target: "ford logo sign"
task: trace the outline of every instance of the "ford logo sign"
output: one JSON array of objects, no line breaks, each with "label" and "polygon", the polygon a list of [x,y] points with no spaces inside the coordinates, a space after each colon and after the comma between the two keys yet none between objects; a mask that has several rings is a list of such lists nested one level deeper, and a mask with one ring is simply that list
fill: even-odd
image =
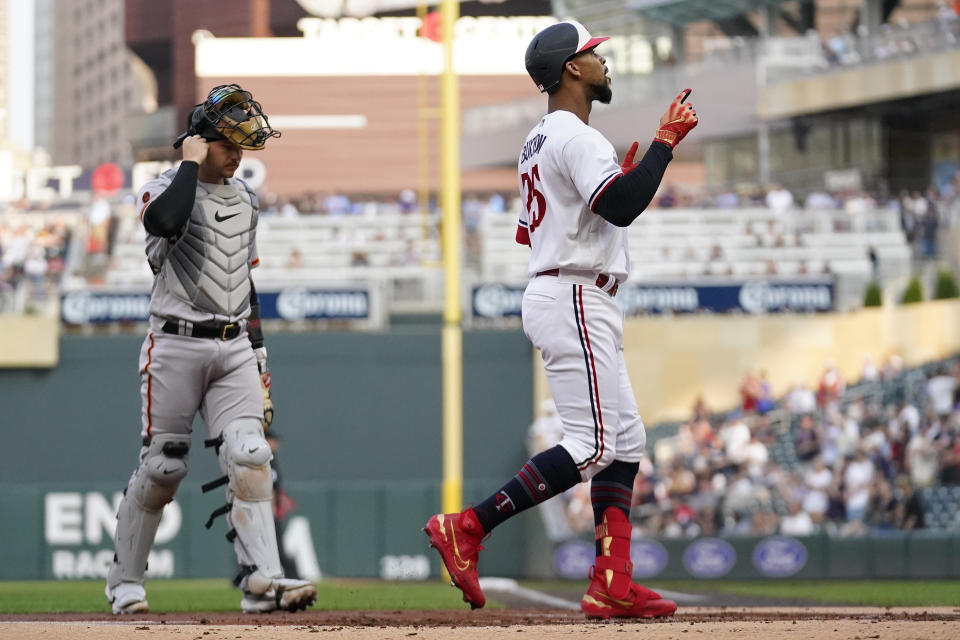
[{"label": "ford logo sign", "polygon": [[765,539],[758,543],[753,552],[752,559],[755,568],[761,573],[770,577],[786,577],[794,575],[805,566],[808,555],[805,546],[796,539],[788,537],[774,537]]},{"label": "ford logo sign", "polygon": [[691,575],[701,578],[713,578],[720,577],[728,573],[735,564],[737,555],[733,547],[725,541],[717,538],[704,538],[696,541],[686,548],[683,555],[683,562],[686,569]]},{"label": "ford logo sign", "polygon": [[633,576],[640,578],[647,578],[655,576],[662,572],[668,561],[668,552],[662,544],[654,540],[639,540],[630,545],[630,559],[634,566]]},{"label": "ford logo sign", "polygon": [[561,545],[555,550],[554,557],[555,568],[561,577],[569,579],[582,579],[588,576],[590,568],[594,563],[596,553],[594,544],[582,541],[571,541]]}]

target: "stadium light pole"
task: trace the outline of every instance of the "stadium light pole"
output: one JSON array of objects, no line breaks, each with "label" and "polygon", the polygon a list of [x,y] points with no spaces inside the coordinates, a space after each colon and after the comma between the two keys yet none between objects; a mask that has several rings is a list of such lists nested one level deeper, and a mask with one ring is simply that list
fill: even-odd
[{"label": "stadium light pole", "polygon": [[443,462],[442,507],[444,513],[459,512],[462,504],[463,469],[462,460],[462,348],[460,284],[461,209],[459,139],[459,109],[458,80],[453,64],[454,31],[459,12],[458,0],[441,0],[441,32],[444,54],[444,67],[441,85],[441,175],[442,240],[445,283],[444,310],[444,322],[442,336],[443,404]]}]

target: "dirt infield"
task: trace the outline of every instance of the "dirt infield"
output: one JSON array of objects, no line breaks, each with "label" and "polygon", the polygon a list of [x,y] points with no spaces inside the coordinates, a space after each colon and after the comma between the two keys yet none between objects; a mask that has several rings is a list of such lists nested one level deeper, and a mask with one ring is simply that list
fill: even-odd
[{"label": "dirt infield", "polygon": [[551,609],[508,609],[472,611],[312,611],[295,614],[244,615],[237,613],[159,614],[125,617],[97,614],[0,615],[0,640],[53,640],[66,639],[115,640],[124,639],[229,640],[236,639],[273,640],[308,639],[315,633],[360,639],[487,640],[510,637],[516,639],[518,633],[529,633],[534,638],[596,638],[641,636],[650,640],[692,640],[696,638],[750,640],[754,639],[941,640],[960,638],[960,609],[948,607],[918,608],[752,607],[748,608],[685,608],[674,617],[660,621],[602,622],[584,621],[582,614]]}]

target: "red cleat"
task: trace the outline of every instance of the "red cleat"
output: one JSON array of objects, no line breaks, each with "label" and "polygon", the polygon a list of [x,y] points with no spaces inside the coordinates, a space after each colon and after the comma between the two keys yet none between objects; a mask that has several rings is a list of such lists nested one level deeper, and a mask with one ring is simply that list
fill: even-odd
[{"label": "red cleat", "polygon": [[468,509],[458,514],[439,514],[431,517],[423,530],[429,537],[431,546],[438,551],[444,564],[452,579],[454,585],[462,591],[464,601],[469,603],[472,609],[481,608],[485,605],[485,597],[479,585],[477,566],[479,552],[482,548],[480,543],[485,535],[472,509]]},{"label": "red cleat", "polygon": [[617,618],[651,618],[671,616],[677,610],[677,604],[670,600],[663,599],[659,594],[640,585],[631,582],[628,592],[624,598],[615,598],[608,593],[605,580],[599,577],[591,567],[591,583],[581,601],[581,608],[588,618],[598,618],[606,620],[612,617]]}]

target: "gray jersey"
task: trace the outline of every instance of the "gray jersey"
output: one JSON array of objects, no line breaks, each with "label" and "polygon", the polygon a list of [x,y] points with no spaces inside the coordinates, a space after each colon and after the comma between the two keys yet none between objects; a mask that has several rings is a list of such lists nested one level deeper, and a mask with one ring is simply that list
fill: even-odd
[{"label": "gray jersey", "polygon": [[[242,180],[234,178],[221,185],[198,182],[194,206],[187,222],[175,238],[165,238],[147,233],[146,250],[148,261],[155,275],[149,310],[153,317],[163,319],[180,319],[192,322],[234,322],[249,316],[250,270],[258,264],[255,240],[259,211],[257,198]],[[138,202],[145,203],[144,208],[170,185],[177,171],[172,168],[143,186],[138,196]]]}]

